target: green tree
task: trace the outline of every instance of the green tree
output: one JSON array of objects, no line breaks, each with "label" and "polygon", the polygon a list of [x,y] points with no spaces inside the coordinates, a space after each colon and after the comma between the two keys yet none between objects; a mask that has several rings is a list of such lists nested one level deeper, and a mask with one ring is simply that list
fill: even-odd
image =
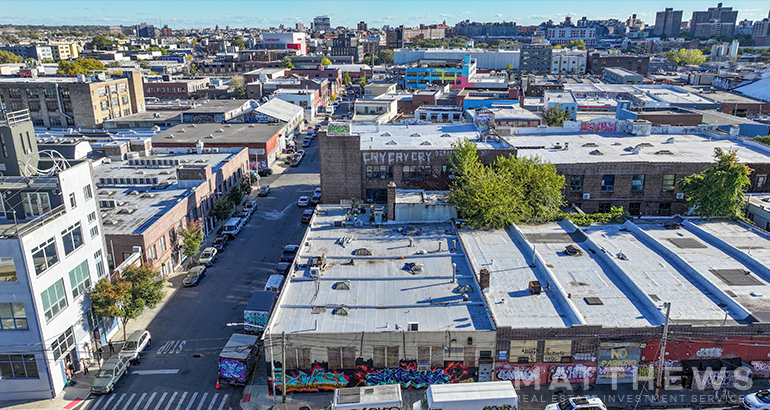
[{"label": "green tree", "polygon": [[142,69],[149,69],[151,66],[150,62],[146,60],[143,59],[138,61],[139,67]]},{"label": "green tree", "polygon": [[243,195],[250,195],[252,191],[252,187],[256,184],[257,180],[256,176],[252,172],[247,172],[241,180],[240,185]]},{"label": "green tree", "polygon": [[99,316],[120,319],[123,326],[124,340],[126,339],[126,325],[130,320],[135,319],[147,308],[151,308],[161,301],[164,295],[163,288],[165,284],[157,279],[158,271],[146,266],[138,267],[132,265],[122,272],[121,276],[115,283],[111,283],[107,278],[98,282],[90,296],[95,313]]},{"label": "green tree", "polygon": [[247,99],[246,87],[244,77],[237,75],[231,78],[230,90],[233,92],[235,99]]},{"label": "green tree", "polygon": [[99,34],[101,35],[94,36],[91,41],[86,44],[85,49],[104,50],[116,44],[111,40],[104,34]]},{"label": "green tree", "polygon": [[18,63],[22,63],[23,62],[23,58],[15,54],[8,52],[9,51],[0,50],[0,64]]},{"label": "green tree", "polygon": [[294,66],[290,58],[290,57],[287,56],[282,59],[282,67],[289,69],[294,69]]},{"label": "green tree", "polygon": [[240,205],[244,197],[244,193],[242,187],[238,185],[231,188],[227,195],[227,198],[232,205]]},{"label": "green tree", "polygon": [[345,87],[349,87],[350,86],[352,82],[348,72],[345,72],[343,75],[343,85],[345,85]]},{"label": "green tree", "polygon": [[359,84],[362,88],[366,86],[367,84],[367,78],[364,76],[363,75],[360,79]]},{"label": "green tree", "polygon": [[337,95],[336,94],[332,94],[331,96],[330,94],[330,99],[333,103],[337,98]]},{"label": "green tree", "polygon": [[247,47],[246,41],[241,37],[237,37],[231,41],[231,45],[237,47],[241,50],[245,50]]},{"label": "green tree", "polygon": [[216,200],[212,208],[211,213],[218,221],[225,221],[230,218],[233,213],[233,204],[226,198],[222,198]]},{"label": "green tree", "polygon": [[580,50],[586,50],[586,45],[584,41],[585,40],[573,40],[568,43],[568,48],[576,48]]},{"label": "green tree", "polygon": [[167,50],[165,48],[156,46],[151,46],[146,48],[146,50],[152,52],[157,51],[161,52],[161,55],[166,56],[169,54]]},{"label": "green tree", "polygon": [[201,226],[193,222],[187,224],[186,229],[179,230],[179,235],[182,239],[181,247],[183,255],[186,257],[190,257],[196,255],[199,251],[203,241],[203,232]]},{"label": "green tree", "polygon": [[676,50],[672,50],[666,53],[666,57],[668,61],[677,63],[679,66],[692,65],[701,65],[706,59],[701,50],[695,49],[680,49]]},{"label": "green tree", "polygon": [[379,64],[393,64],[394,62],[394,55],[393,50],[389,49],[385,49],[378,52],[377,57],[379,61]]},{"label": "green tree", "polygon": [[707,168],[699,174],[694,174],[686,177],[677,184],[677,188],[684,193],[689,205],[696,214],[706,218],[721,217],[735,218],[741,215],[745,201],[743,188],[751,184],[749,176],[753,170],[746,165],[738,162],[736,151],[725,151],[720,148],[715,148],[714,155],[717,162]]},{"label": "green tree", "polygon": [[64,61],[60,61],[58,64],[58,73],[67,75],[86,74],[90,71],[101,71],[106,70],[106,67],[98,60],[86,58],[81,58],[72,62]]},{"label": "green tree", "polygon": [[513,68],[512,64],[508,64],[506,67],[506,70],[511,71],[509,70],[513,70]]},{"label": "green tree", "polygon": [[54,60],[50,59],[49,59],[45,58],[47,59],[43,59],[42,58],[41,63],[45,64],[48,63],[54,63]]},{"label": "green tree", "polygon": [[770,135],[766,136],[757,136],[752,139],[763,144],[770,145]]},{"label": "green tree", "polygon": [[117,68],[121,67],[121,66],[120,62],[116,61],[113,61],[108,63],[104,66],[107,68]]},{"label": "green tree", "polygon": [[561,104],[557,104],[559,105],[549,107],[548,109],[544,110],[542,116],[544,121],[546,125],[554,127],[562,127],[565,121],[572,119],[570,113],[564,110],[561,110]]},{"label": "green tree", "polygon": [[328,58],[324,57],[321,61],[321,65],[325,67],[330,65],[331,63],[331,62]]}]

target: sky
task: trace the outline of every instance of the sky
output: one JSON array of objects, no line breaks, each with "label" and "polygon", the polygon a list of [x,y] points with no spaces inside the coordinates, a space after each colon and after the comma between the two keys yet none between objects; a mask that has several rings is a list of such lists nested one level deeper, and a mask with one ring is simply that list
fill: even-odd
[{"label": "sky", "polygon": [[[649,25],[654,25],[655,13],[669,7],[684,11],[683,20],[689,20],[693,11],[715,7],[718,1],[688,0],[642,0],[638,1],[618,0],[609,1],[572,0],[357,0],[308,1],[304,0],[231,0],[209,1],[185,0],[0,0],[0,24],[89,25],[133,25],[143,22],[161,27],[166,24],[173,29],[226,26],[233,28],[252,27],[269,28],[283,24],[292,28],[299,21],[309,27],[314,16],[329,15],[333,27],[340,25],[354,28],[359,21],[364,21],[371,27],[428,24],[440,23],[445,20],[451,26],[459,21],[468,20],[480,22],[513,21],[521,25],[533,25],[550,19],[557,23],[570,16],[575,20],[585,16],[589,19],[602,19],[615,18],[625,21],[632,13]],[[739,10],[738,19],[758,20],[767,17],[770,0],[723,0],[723,6]]]}]

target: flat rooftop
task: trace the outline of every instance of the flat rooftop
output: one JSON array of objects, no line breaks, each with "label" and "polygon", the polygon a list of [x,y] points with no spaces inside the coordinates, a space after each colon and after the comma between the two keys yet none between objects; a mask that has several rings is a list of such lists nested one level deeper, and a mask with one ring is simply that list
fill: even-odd
[{"label": "flat rooftop", "polygon": [[[368,224],[368,215],[364,215],[365,222],[362,227],[334,227],[343,220],[349,207],[323,205],[318,207],[309,227],[297,258],[300,268],[293,273],[285,285],[268,325],[274,333],[389,332],[408,329],[409,323],[418,323],[419,331],[494,330],[479,288],[461,246],[451,251],[453,240],[458,240],[451,224],[425,224],[411,225],[421,233],[415,236],[405,236],[391,225],[377,227]],[[303,267],[311,256],[325,255],[328,267],[316,279],[309,277],[309,268]],[[423,265],[422,271],[414,274],[402,268],[408,263]],[[456,264],[456,283],[452,282],[452,263]],[[340,244],[341,237],[351,239],[344,246]],[[414,246],[410,247],[410,237]]]},{"label": "flat rooftop", "polygon": [[[692,163],[712,162],[714,149],[718,147],[724,150],[736,149],[740,161],[746,163],[770,163],[770,148],[761,147],[758,143],[753,146],[745,145],[743,141],[692,134],[653,134],[649,136],[633,136],[623,133],[575,133],[573,134],[536,135],[521,135],[514,137],[505,137],[513,146],[518,148],[517,156],[538,156],[546,161],[556,164],[623,162],[633,163],[646,162],[671,163],[675,162]],[[638,146],[642,146],[638,154],[633,154],[633,149]],[[563,148],[566,142],[570,143],[568,149]]]},{"label": "flat rooftop", "polygon": [[221,113],[239,109],[245,105],[249,105],[251,101],[249,100],[211,100],[199,106],[190,109],[184,112],[184,114],[198,114]]},{"label": "flat rooftop", "polygon": [[208,143],[244,143],[248,144],[259,143],[264,143],[272,139],[280,130],[282,126],[277,124],[220,124],[216,123],[200,124],[191,124],[186,123],[177,125],[157,134],[152,137],[153,144],[166,144],[170,143],[189,144],[194,143],[198,140]]},{"label": "flat rooftop", "polygon": [[209,165],[212,169],[212,175],[219,171],[222,165],[236,154],[231,153],[168,155],[154,155],[133,160],[140,162],[116,161],[109,164],[103,164],[94,168],[95,180],[97,184],[97,198],[100,202],[114,200],[114,208],[100,207],[103,221],[104,234],[141,234],[156,221],[193,192],[193,188],[183,188],[178,185],[176,169],[185,165],[204,166]]},{"label": "flat rooftop", "polygon": [[351,128],[351,133],[361,135],[361,150],[424,150],[451,149],[453,144],[465,138],[475,141],[479,149],[502,149],[511,147],[504,141],[497,142],[490,138],[483,142],[478,141],[479,134],[474,124],[440,124],[418,125],[384,124],[378,126],[372,125],[360,125],[354,124]]},{"label": "flat rooftop", "polygon": [[739,104],[764,104],[763,102],[758,100],[741,95],[724,91],[711,90],[712,86],[681,86],[682,89],[695,93],[701,93],[705,97],[722,103]]}]

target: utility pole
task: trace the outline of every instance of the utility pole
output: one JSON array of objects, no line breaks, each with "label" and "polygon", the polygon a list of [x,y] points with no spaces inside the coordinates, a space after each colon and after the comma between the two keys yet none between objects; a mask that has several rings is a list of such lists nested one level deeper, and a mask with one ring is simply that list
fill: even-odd
[{"label": "utility pole", "polygon": [[285,330],[282,334],[282,368],[281,372],[282,384],[282,403],[286,403],[286,373],[285,375],[286,369],[286,337]]},{"label": "utility pole", "polygon": [[666,311],[663,333],[660,345],[660,354],[658,364],[658,371],[656,384],[656,388],[655,401],[660,403],[663,386],[663,382],[664,362],[668,328],[671,303],[666,301],[664,304]]}]

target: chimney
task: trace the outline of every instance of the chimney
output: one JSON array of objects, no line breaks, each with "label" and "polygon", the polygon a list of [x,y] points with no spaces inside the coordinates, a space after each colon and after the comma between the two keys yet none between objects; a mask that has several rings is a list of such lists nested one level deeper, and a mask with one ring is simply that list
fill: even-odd
[{"label": "chimney", "polygon": [[394,182],[390,182],[387,187],[387,200],[388,210],[387,208],[388,215],[388,219],[395,220],[395,211],[396,189],[396,185]]},{"label": "chimney", "polygon": [[562,71],[560,68],[558,75],[557,82],[561,83],[562,79]]},{"label": "chimney", "polygon": [[519,104],[521,108],[524,108],[525,102],[525,92],[523,87],[520,88],[519,99]]},{"label": "chimney", "polygon": [[479,272],[479,284],[482,291],[486,291],[489,287],[490,277],[490,271],[486,268],[482,268]]}]

